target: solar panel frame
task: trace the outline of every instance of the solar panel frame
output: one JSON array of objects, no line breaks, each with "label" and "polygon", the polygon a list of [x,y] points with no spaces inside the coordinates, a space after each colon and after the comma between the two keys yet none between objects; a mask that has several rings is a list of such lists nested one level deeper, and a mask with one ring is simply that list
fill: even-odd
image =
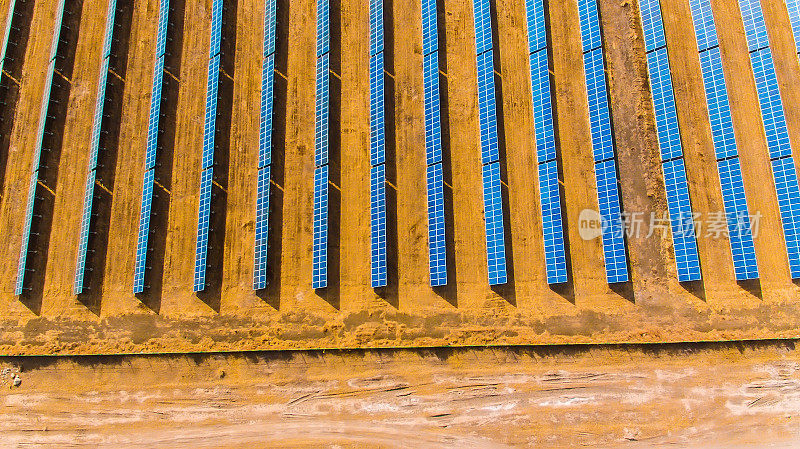
[{"label": "solar panel frame", "polygon": [[158,22],[156,40],[156,58],[163,56],[165,54],[168,25],[169,11],[169,0],[161,0],[160,5]]},{"label": "solar panel frame", "polygon": [[384,23],[383,16],[384,12],[383,5],[383,0],[370,0],[370,15],[369,19],[370,29],[370,56],[376,55],[384,51]]},{"label": "solar panel frame", "polygon": [[666,46],[666,42],[659,0],[639,0],[639,6],[646,52],[649,52]]},{"label": "solar panel frame", "polygon": [[683,152],[679,127],[673,87],[670,71],[670,66],[666,46],[647,53],[648,70],[652,94],[660,152],[663,161],[683,156]]}]

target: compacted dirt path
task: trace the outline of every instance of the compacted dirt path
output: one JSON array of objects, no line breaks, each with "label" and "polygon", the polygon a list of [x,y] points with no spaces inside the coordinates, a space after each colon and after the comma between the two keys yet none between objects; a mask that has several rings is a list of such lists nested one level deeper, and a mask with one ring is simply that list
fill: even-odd
[{"label": "compacted dirt path", "polygon": [[[406,350],[84,357],[66,358],[0,358],[0,369],[6,368],[0,381],[0,447],[205,447],[360,448],[642,447],[796,447],[800,442],[800,359],[792,341],[714,345],[699,345]],[[12,386],[17,372],[19,386]]]}]

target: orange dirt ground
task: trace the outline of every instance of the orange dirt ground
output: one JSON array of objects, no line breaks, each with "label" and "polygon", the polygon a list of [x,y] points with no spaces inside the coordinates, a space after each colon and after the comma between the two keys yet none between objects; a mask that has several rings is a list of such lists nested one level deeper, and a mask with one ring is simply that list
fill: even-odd
[{"label": "orange dirt ground", "polygon": [[[576,1],[550,1],[555,82],[572,280],[564,289],[554,290],[546,284],[539,214],[523,2],[497,0],[499,68],[508,176],[509,241],[513,262],[512,283],[494,291],[487,286],[476,105],[476,79],[471,3],[445,0],[446,72],[453,181],[454,267],[449,288],[435,292],[428,285],[424,147],[420,6],[417,1],[393,1],[397,212],[397,275],[382,296],[369,287],[369,207],[368,12],[363,1],[341,0],[341,182],[341,222],[332,224],[340,233],[333,287],[320,296],[311,287],[315,8],[312,1],[293,2],[281,25],[288,35],[284,176],[273,186],[283,222],[272,224],[274,262],[269,290],[257,295],[251,290],[256,176],[257,112],[263,15],[261,2],[240,0],[237,9],[235,70],[222,281],[209,296],[197,297],[192,289],[210,2],[186,2],[175,145],[167,217],[163,283],[140,299],[131,290],[158,1],[136,1],[133,13],[114,190],[110,208],[110,230],[101,287],[78,299],[71,292],[97,74],[106,0],[84,0],[62,152],[43,285],[34,286],[39,302],[21,301],[13,295],[38,110],[56,0],[36,1],[0,208],[0,225],[6,241],[0,252],[0,355],[272,349],[691,341],[798,337],[799,289],[790,279],[768,160],[737,0],[714,0],[747,190],[752,209],[763,214],[756,244],[761,282],[738,284],[734,279],[728,241],[700,238],[699,245],[704,281],[686,287],[676,282],[670,237],[629,239],[632,281],[626,289],[612,291],[605,282],[600,241],[582,241],[575,223],[581,210],[596,206]],[[604,0],[601,6],[623,195],[626,210],[662,213],[666,210],[637,6],[632,1]],[[695,46],[687,1],[664,1],[665,22],[693,204],[703,215],[723,209]],[[763,1],[783,98],[788,105],[800,104],[800,72],[783,1]],[[796,159],[800,158],[800,108],[787,107],[787,119]]]},{"label": "orange dirt ground", "polygon": [[0,387],[0,447],[154,447],[163,448],[208,447],[243,448],[508,448],[512,447],[733,448],[757,447],[794,448],[800,444],[800,360],[793,342],[637,347],[593,347],[397,350],[153,356],[0,359],[0,368],[22,366],[20,387]]}]

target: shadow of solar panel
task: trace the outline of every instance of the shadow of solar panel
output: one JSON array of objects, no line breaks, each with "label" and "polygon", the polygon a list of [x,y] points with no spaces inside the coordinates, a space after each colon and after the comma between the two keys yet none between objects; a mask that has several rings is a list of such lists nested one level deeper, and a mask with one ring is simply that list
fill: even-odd
[{"label": "shadow of solar panel", "polygon": [[373,166],[385,163],[385,114],[384,79],[384,58],[383,53],[378,53],[370,57],[370,146],[371,164]]},{"label": "shadow of solar panel", "polygon": [[603,246],[605,262],[606,275],[608,283],[617,283],[629,281],[624,240],[624,227],[620,204],[618,185],[618,179],[614,160],[608,160],[595,164],[595,172],[597,180],[597,186],[599,209],[603,224]]},{"label": "shadow of solar panel", "polygon": [[133,294],[143,293],[144,289],[149,236],[155,176],[155,172],[152,167],[145,172],[143,182],[143,189],[140,213],[137,242],[134,266]]},{"label": "shadow of solar panel", "polygon": [[329,171],[327,165],[315,168],[314,181],[314,219],[313,242],[313,275],[312,284],[313,288],[318,289],[327,287],[328,263],[327,257],[328,239],[328,215],[329,211],[328,192]]},{"label": "shadow of solar panel", "polygon": [[486,234],[488,278],[490,285],[501,285],[507,283],[504,223],[500,170],[500,162],[494,162],[483,166],[483,176],[484,210]]},{"label": "shadow of solar panel", "polygon": [[443,168],[440,162],[427,167],[427,192],[428,214],[429,259],[430,283],[432,287],[447,285],[446,235]]},{"label": "shadow of solar panel", "polygon": [[370,175],[370,194],[371,200],[370,205],[371,227],[371,284],[373,288],[383,287],[387,285],[387,217],[385,183],[385,165],[371,166]]},{"label": "shadow of solar panel", "polygon": [[748,210],[740,164],[738,157],[717,161],[721,184],[729,237],[730,241],[736,279],[740,280],[755,279],[759,277],[752,235],[751,223]]},{"label": "shadow of solar panel", "polygon": [[791,278],[796,279],[800,278],[800,189],[798,185],[798,180],[793,158],[790,156],[772,161],[772,166],[785,241],[788,255]]},{"label": "shadow of solar panel", "polygon": [[269,221],[270,174],[271,168],[268,166],[258,169],[256,204],[255,239],[254,272],[253,285],[254,290],[260,290],[267,287],[267,268]]},{"label": "shadow of solar panel", "polygon": [[329,84],[329,73],[330,67],[328,54],[325,54],[317,59],[316,76],[316,93],[315,108],[316,112],[315,127],[315,165],[319,167],[328,164],[328,143],[330,95]]}]

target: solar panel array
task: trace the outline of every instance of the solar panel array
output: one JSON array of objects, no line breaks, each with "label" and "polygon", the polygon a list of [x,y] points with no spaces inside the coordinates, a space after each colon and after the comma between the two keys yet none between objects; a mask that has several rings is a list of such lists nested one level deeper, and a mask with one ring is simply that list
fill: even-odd
[{"label": "solar panel array", "polygon": [[701,272],[688,184],[685,171],[684,159],[674,94],[660,4],[659,0],[640,0],[639,4],[646,50],[648,71],[652,93],[658,139],[665,182],[667,200],[671,226],[678,280],[684,282],[701,280]]},{"label": "solar panel array", "polygon": [[263,55],[261,87],[260,120],[256,205],[253,286],[254,290],[261,290],[267,287],[269,216],[270,183],[272,143],[274,94],[275,58],[277,19],[277,0],[266,0],[265,6]]},{"label": "solar panel array", "polygon": [[134,269],[133,293],[137,294],[143,292],[145,288],[145,278],[147,262],[153,196],[155,184],[155,173],[158,151],[158,138],[160,127],[162,96],[167,33],[167,29],[169,21],[169,0],[161,0],[159,6],[154,73],[151,92],[150,107],[145,154],[145,172],[143,178],[143,187]]},{"label": "solar panel array", "polygon": [[370,179],[371,248],[371,284],[373,288],[385,287],[388,283],[387,262],[387,212],[385,187],[386,181],[386,160],[385,121],[386,115],[384,63],[384,9],[383,0],[370,0],[370,42],[369,69],[370,91],[370,158],[371,162]]},{"label": "solar panel array", "polygon": [[790,22],[793,33],[796,49],[799,57],[800,55],[800,0],[785,0],[789,17]]},{"label": "solar panel array", "polygon": [[781,218],[787,250],[790,271],[792,279],[800,279],[800,202],[800,193],[785,116],[765,21],[760,0],[739,0],[757,91],[778,196]]},{"label": "solar panel array", "polygon": [[39,119],[39,124],[36,137],[36,145],[34,151],[34,157],[30,179],[25,221],[15,286],[15,295],[21,295],[24,291],[24,282],[27,269],[27,262],[34,215],[35,204],[39,182],[41,156],[47,118],[50,105],[53,79],[55,71],[56,57],[62,31],[64,27],[63,20],[65,0],[59,0],[56,11],[56,16],[53,28],[50,57],[46,74]]},{"label": "solar panel array", "polygon": [[100,136],[103,125],[103,113],[106,100],[106,91],[110,67],[109,67],[116,9],[116,0],[110,0],[106,17],[106,27],[105,31],[100,75],[93,122],[89,152],[89,161],[87,169],[87,179],[85,187],[84,203],[80,226],[78,250],[75,272],[73,290],[76,295],[83,293],[85,288],[86,261],[87,257],[96,180],[100,147]]},{"label": "solar panel array", "polygon": [[602,220],[602,237],[607,283],[627,282],[629,277],[624,237],[624,228],[616,167],[616,161],[609,103],[609,97],[606,83],[600,19],[596,0],[578,0],[585,69],[593,150],[599,207]]},{"label": "solar panel array", "polygon": [[747,204],[727,89],[713,14],[709,0],[690,0],[706,96],[718,170],[720,179],[736,280],[755,279],[759,276]]},{"label": "solar panel array", "polygon": [[197,235],[196,242],[196,253],[194,275],[194,292],[204,291],[206,287],[206,277],[209,233],[211,209],[217,112],[221,56],[223,0],[212,0],[212,11],[210,44],[204,124],[204,133],[201,163]]},{"label": "solar panel array", "polygon": [[315,163],[314,186],[314,209],[312,287],[319,290],[328,286],[328,225],[329,197],[328,193],[329,171],[328,163],[329,149],[330,87],[330,0],[317,0],[317,36],[316,87],[315,114]]},{"label": "solar panel array", "polygon": [[491,0],[473,0],[476,49],[479,119],[481,146],[481,156],[483,176],[484,211],[485,218],[488,280],[490,285],[502,285],[508,282],[505,246],[504,215],[502,197],[502,186],[500,172],[500,160],[493,60],[494,56],[492,35],[493,31],[491,15]]},{"label": "solar panel array", "polygon": [[561,198],[559,186],[559,179],[553,110],[553,106],[550,77],[549,52],[547,41],[547,29],[544,0],[526,0],[527,29],[528,35],[534,122],[542,219],[543,225],[544,251],[548,285],[568,282],[565,242],[563,232]]},{"label": "solar panel array", "polygon": [[446,226],[444,192],[443,155],[441,120],[441,105],[439,71],[439,40],[437,0],[421,0],[423,45],[423,73],[425,116],[425,131],[427,178],[428,230],[429,269],[430,285],[436,287],[447,285]]}]

